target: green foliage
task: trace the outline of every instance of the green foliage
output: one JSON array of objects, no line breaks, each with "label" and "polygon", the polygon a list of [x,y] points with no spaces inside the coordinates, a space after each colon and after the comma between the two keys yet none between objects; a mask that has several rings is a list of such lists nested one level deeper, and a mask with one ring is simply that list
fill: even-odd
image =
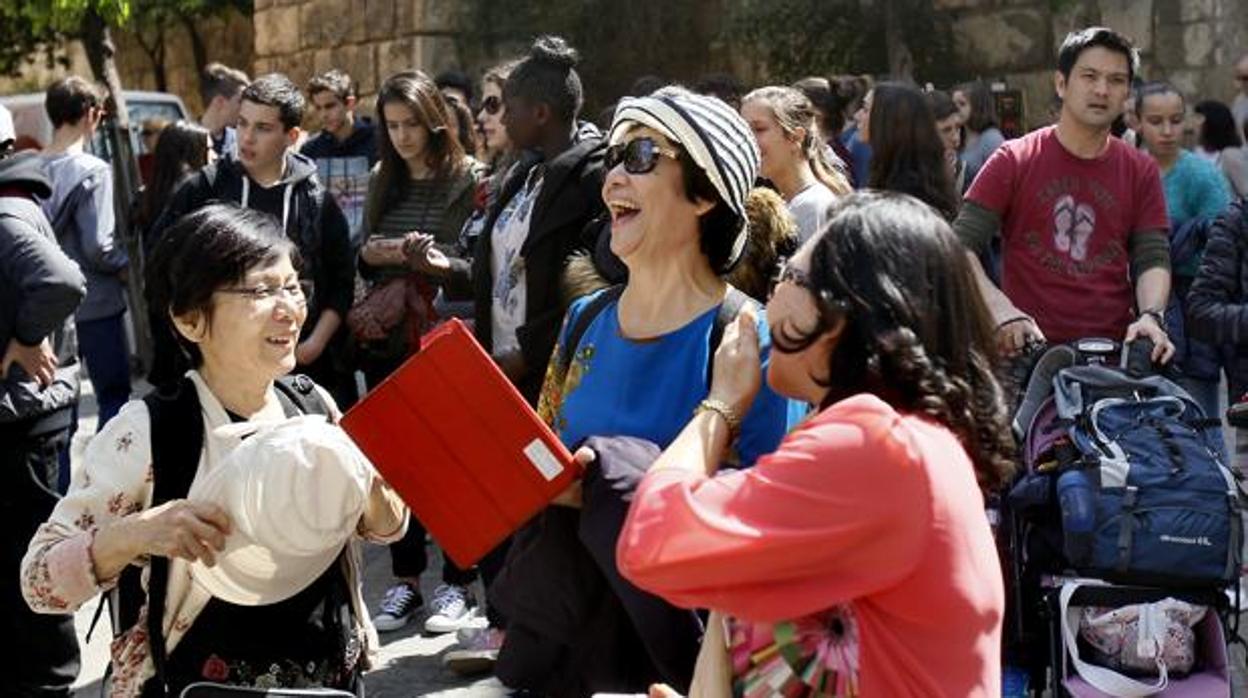
[{"label": "green foliage", "polygon": [[879,72],[887,63],[880,38],[883,34],[882,17],[877,13],[864,12],[858,1],[849,0],[745,0],[734,4],[721,31],[720,40],[731,46],[734,53],[754,56],[757,63],[756,69],[771,82],[789,82],[807,75],[827,75],[846,72]]}]

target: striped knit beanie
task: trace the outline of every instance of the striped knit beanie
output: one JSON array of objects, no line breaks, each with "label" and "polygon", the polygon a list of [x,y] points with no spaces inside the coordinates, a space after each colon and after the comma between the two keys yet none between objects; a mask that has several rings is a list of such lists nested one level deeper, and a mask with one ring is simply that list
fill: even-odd
[{"label": "striped knit beanie", "polygon": [[660,89],[646,97],[622,98],[615,112],[608,139],[611,144],[619,143],[631,126],[638,124],[654,129],[684,149],[697,167],[703,170],[723,201],[735,214],[738,222],[730,256],[723,272],[731,269],[743,253],[748,235],[745,202],[757,176],[760,164],[758,146],[748,125],[740,115],[724,102],[714,97],[696,94],[675,85]]}]

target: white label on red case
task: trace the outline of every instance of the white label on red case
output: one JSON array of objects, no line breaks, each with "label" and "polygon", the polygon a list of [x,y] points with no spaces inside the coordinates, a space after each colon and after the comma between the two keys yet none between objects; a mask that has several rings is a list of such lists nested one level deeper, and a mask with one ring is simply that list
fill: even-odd
[{"label": "white label on red case", "polygon": [[525,447],[523,452],[531,463],[543,476],[548,481],[552,481],[561,474],[564,469],[550,450],[540,439],[535,439]]}]

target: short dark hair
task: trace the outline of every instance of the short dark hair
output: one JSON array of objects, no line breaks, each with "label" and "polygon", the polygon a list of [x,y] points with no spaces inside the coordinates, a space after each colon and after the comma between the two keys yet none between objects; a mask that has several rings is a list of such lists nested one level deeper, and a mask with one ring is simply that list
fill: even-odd
[{"label": "short dark hair", "polygon": [[951,98],[950,94],[942,90],[932,90],[925,93],[926,98],[933,117],[937,121],[941,121],[950,117],[958,113],[958,108]]},{"label": "short dark hair", "polygon": [[465,106],[470,106],[474,98],[474,88],[473,81],[464,72],[452,69],[443,71],[436,75],[434,82],[438,89],[451,88],[460,90],[465,94],[470,104]]},{"label": "short dark hair", "polygon": [[741,219],[724,200],[711,181],[707,172],[695,163],[692,158],[680,144],[676,144],[679,153],[678,162],[681,168],[685,195],[690,202],[701,200],[715,202],[713,208],[698,219],[700,251],[707,257],[712,269],[718,274],[727,274],[736,266],[733,254],[737,233],[742,223]]},{"label": "short dark hair", "polygon": [[200,94],[204,107],[207,107],[214,97],[220,96],[230,100],[251,83],[246,73],[241,70],[230,67],[218,62],[212,62],[205,67],[200,82]]},{"label": "short dark hair", "polygon": [[714,73],[702,76],[694,84],[692,90],[696,93],[716,97],[735,109],[739,109],[741,105],[741,98],[745,91],[741,81],[734,75],[727,73]]},{"label": "short dark hair", "polygon": [[1065,38],[1059,50],[1058,59],[1058,70],[1067,80],[1079,57],[1084,51],[1096,47],[1100,47],[1122,54],[1128,61],[1128,78],[1133,79],[1139,68],[1140,59],[1138,51],[1126,36],[1112,29],[1105,27],[1090,27],[1079,31],[1070,32]]},{"label": "short dark hair", "polygon": [[[1233,114],[1227,105],[1221,102],[1213,100],[1204,100],[1195,106],[1194,111],[1204,117],[1198,136],[1199,144],[1206,150],[1212,152],[1219,152],[1224,149],[1242,146],[1243,141],[1237,127]],[[1247,126],[1244,132],[1248,132]]]},{"label": "short dark hair", "polygon": [[309,81],[307,89],[308,96],[313,97],[320,92],[329,92],[345,103],[348,97],[356,96],[355,84],[349,75],[337,69],[332,69],[314,77]]},{"label": "short dark hair", "polygon": [[211,322],[213,309],[212,296],[218,290],[241,282],[249,270],[274,262],[287,254],[297,270],[301,266],[297,249],[272,216],[230,203],[216,203],[207,205],[179,219],[157,243],[146,272],[145,295],[161,326],[152,329],[156,332],[171,332],[185,355],[180,357],[177,374],[202,365],[203,357],[197,346],[179,333],[169,318],[199,311]]},{"label": "short dark hair", "polygon": [[103,90],[93,83],[79,76],[72,75],[54,82],[45,93],[45,108],[54,129],[64,125],[76,123],[84,117],[90,109],[102,107],[104,99]]},{"label": "short dark hair", "polygon": [[561,37],[546,35],[536,39],[530,48],[528,54],[516,64],[508,77],[504,90],[504,95],[517,95],[532,102],[547,104],[561,121],[569,124],[574,122],[583,105],[583,90],[581,80],[575,68],[580,59],[578,52]]},{"label": "short dark hair", "polygon": [[284,128],[288,131],[302,123],[306,103],[302,94],[294,83],[285,75],[278,73],[270,73],[259,77],[242,91],[242,100],[277,108]]}]

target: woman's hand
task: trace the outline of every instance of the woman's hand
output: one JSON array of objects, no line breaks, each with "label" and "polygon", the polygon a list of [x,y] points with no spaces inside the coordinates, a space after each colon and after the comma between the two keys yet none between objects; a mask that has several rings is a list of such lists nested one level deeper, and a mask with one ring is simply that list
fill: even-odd
[{"label": "woman's hand", "polygon": [[[574,508],[583,508],[583,493],[582,480],[579,476],[572,484],[552,500],[552,504]],[[597,457],[594,451],[586,447],[582,447],[573,454],[574,461],[583,472]]]},{"label": "woman's hand", "polygon": [[435,241],[434,236],[417,232],[408,234],[404,239],[403,250],[408,266],[415,271],[436,277],[443,277],[450,271],[449,257],[435,247]]},{"label": "woman's hand", "polygon": [[761,386],[762,381],[760,352],[756,310],[749,304],[742,308],[735,321],[725,327],[723,337],[714,357],[714,376],[708,398],[721,401],[733,409],[738,416],[744,417]]},{"label": "woman's hand", "polygon": [[361,250],[361,256],[368,265],[375,266],[402,266],[406,264],[406,258],[403,251],[404,239],[394,238],[382,238],[376,237],[367,241]]},{"label": "woman's hand", "polygon": [[215,565],[215,554],[224,548],[226,538],[232,527],[229,515],[217,505],[180,499],[171,501],[154,508],[128,515],[96,532],[91,548],[91,555],[96,578],[100,580],[112,579],[134,560],[142,555],[155,555],[170,558],[180,558],[190,561],[201,560],[208,566]]},{"label": "woman's hand", "polygon": [[368,531],[382,534],[387,538],[396,533],[403,523],[403,517],[406,510],[406,505],[394,490],[379,475],[374,477],[369,497],[366,503],[363,519],[363,525]]}]

